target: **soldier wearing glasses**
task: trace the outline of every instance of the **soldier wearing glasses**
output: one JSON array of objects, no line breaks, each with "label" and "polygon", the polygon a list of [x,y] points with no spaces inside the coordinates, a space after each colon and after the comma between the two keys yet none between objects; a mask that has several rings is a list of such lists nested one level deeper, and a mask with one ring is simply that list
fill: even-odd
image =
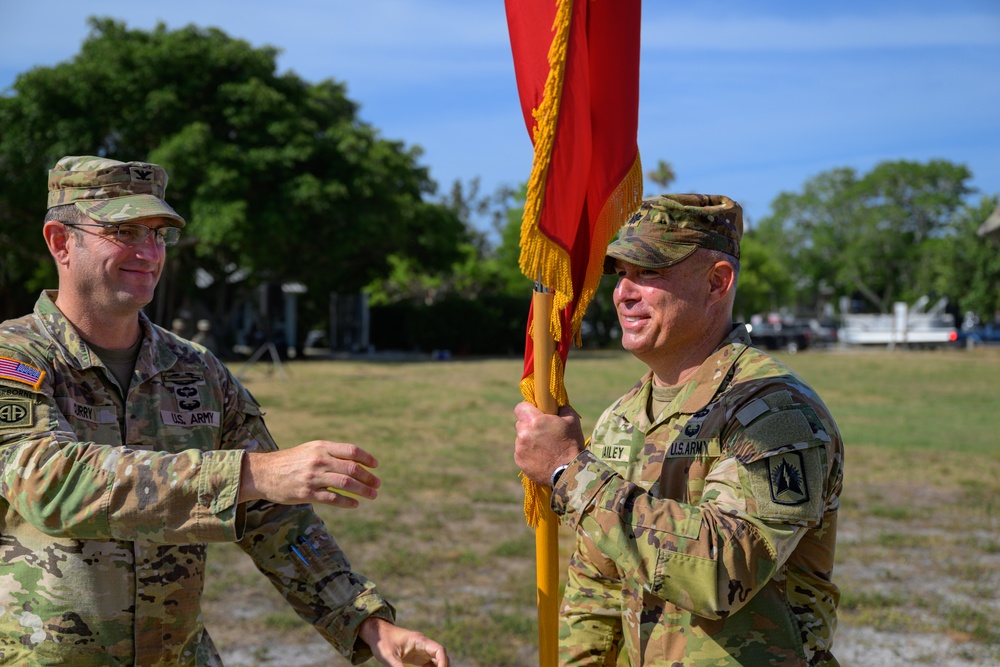
[{"label": "soldier wearing glasses", "polygon": [[362,467],[378,465],[370,454],[351,444],[318,440],[280,451],[265,427],[258,404],[214,355],[150,322],[141,309],[152,300],[168,247],[177,243],[185,222],[164,200],[167,172],[153,164],[77,156],[62,158],[49,173],[48,208],[42,233],[59,272],[59,289],[42,293],[32,314],[0,324],[0,664],[145,665],[220,665],[219,655],[202,623],[200,607],[208,542],[236,541],[300,615],[311,623],[340,653],[357,663],[372,655],[385,664],[448,665],[444,648],[420,634],[394,625],[394,610],[367,579],[353,572],[346,558],[309,503],[349,508],[358,504],[337,489],[374,499],[380,480]]}]

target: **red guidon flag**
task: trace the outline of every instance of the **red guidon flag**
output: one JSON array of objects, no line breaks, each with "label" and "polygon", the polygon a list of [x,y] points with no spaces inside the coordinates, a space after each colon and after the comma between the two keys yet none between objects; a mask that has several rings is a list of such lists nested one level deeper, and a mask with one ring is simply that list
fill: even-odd
[{"label": "red guidon flag", "polygon": [[[549,375],[551,393],[561,406],[569,403],[563,383],[563,370],[571,343],[578,341],[583,315],[599,284],[606,246],[642,199],[642,172],[637,144],[641,0],[506,0],[506,11],[519,98],[534,152],[520,236],[520,267],[524,275],[552,290],[552,310],[547,329],[557,346]],[[534,307],[530,313],[521,392],[534,402],[532,326]],[[526,484],[526,508],[529,524],[533,524],[532,488]]]}]

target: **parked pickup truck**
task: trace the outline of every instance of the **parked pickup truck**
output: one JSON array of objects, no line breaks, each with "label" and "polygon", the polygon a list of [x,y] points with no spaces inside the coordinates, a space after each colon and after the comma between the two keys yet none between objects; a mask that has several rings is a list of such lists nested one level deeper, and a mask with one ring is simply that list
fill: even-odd
[{"label": "parked pickup truck", "polygon": [[996,345],[1000,344],[1000,325],[990,323],[968,329],[960,330],[957,336],[956,345],[962,347],[973,347],[979,345]]}]

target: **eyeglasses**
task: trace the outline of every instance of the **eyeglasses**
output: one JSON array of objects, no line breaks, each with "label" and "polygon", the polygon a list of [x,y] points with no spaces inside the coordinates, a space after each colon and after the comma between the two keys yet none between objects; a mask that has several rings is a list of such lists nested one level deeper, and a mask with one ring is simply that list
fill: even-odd
[{"label": "eyeglasses", "polygon": [[[155,229],[136,223],[109,224],[105,223],[73,223],[63,222],[67,226],[86,226],[101,227],[108,230],[115,229],[117,240],[127,246],[140,246],[146,239],[150,233],[154,234],[157,245],[164,246],[175,246],[179,240],[181,233],[180,227],[166,226]],[[110,232],[105,236],[111,236]]]}]

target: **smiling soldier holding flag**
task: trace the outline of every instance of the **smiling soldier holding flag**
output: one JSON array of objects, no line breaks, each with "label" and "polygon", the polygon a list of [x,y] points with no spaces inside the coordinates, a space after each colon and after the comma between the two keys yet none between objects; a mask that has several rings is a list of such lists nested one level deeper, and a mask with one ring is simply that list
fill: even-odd
[{"label": "smiling soldier holding flag", "polygon": [[[640,203],[641,172],[636,144],[640,2],[506,0],[508,23],[521,103],[535,150],[521,233],[521,270],[537,283],[521,388],[527,400],[516,407],[515,460],[524,474],[526,515],[536,531],[540,665],[741,665],[836,666],[832,648],[839,591],[831,580],[843,467],[843,445],[835,422],[816,393],[790,370],[751,346],[746,328],[732,319],[743,227],[742,208],[720,195],[662,195]],[[588,445],[561,378],[569,349],[601,272],[619,276],[615,296],[624,347],[649,366],[649,372],[600,417]],[[557,609],[558,515],[576,537],[561,609]],[[607,244],[630,214],[616,242]]]},{"label": "smiling soldier holding flag", "polygon": [[739,267],[742,209],[726,196],[687,194],[648,198],[607,249],[603,271],[619,276],[614,295],[624,346],[650,370],[600,417],[586,446],[579,416],[567,406],[550,416],[526,401],[518,405],[515,459],[527,478],[552,487],[551,509],[575,532],[577,540],[561,610],[560,663],[567,665],[614,665],[622,657],[631,665],[735,666],[739,665],[836,666],[832,648],[839,592],[831,579],[843,469],[843,443],[832,416],[815,392],[792,371],[751,345],[746,327],[731,320]]}]

